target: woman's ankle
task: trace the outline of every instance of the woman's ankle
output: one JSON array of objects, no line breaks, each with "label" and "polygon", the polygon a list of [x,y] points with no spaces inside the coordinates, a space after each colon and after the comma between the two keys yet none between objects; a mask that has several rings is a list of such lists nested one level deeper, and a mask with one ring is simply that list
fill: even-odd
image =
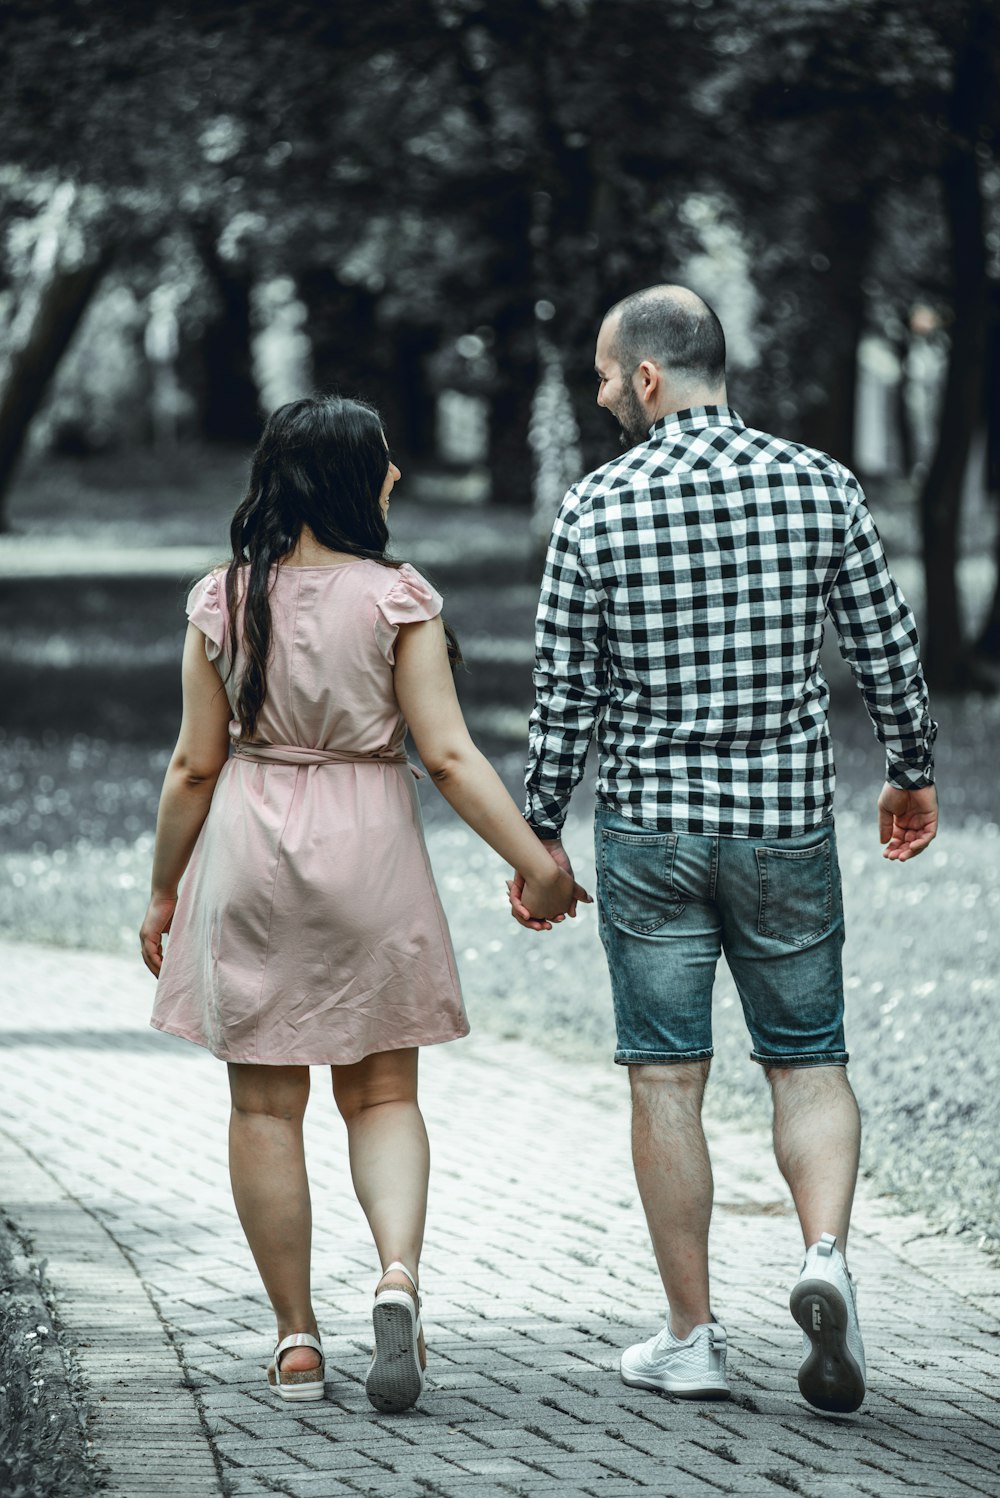
[{"label": "woman's ankle", "polygon": [[288,1336],[302,1333],[319,1338],[318,1326],[315,1316],[311,1313],[297,1317],[284,1316],[276,1318],[277,1330],[277,1338],[279,1342]]},{"label": "woman's ankle", "polygon": [[[392,1287],[404,1288],[412,1294],[417,1294],[419,1290],[419,1267],[407,1263],[405,1271],[398,1268],[387,1268],[383,1270],[377,1285],[377,1289]],[[398,1262],[404,1263],[407,1261],[399,1260]]]}]

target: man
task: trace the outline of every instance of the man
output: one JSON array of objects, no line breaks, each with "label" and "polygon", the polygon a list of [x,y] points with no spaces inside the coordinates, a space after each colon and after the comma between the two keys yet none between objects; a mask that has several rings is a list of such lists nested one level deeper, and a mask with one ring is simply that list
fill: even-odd
[{"label": "man", "polygon": [[[596,835],[600,929],[610,967],[617,1032],[616,1061],[630,1067],[633,1165],[670,1311],[666,1325],[652,1340],[624,1352],[620,1372],[626,1383],[692,1397],[726,1397],[726,1339],[710,1305],[707,1242],[714,1187],[700,1111],[712,1053],[711,996],[717,957],[724,951],[740,994],[753,1049],[772,1086],[776,1159],[792,1193],[807,1251],[789,1305],[805,1336],[799,1390],[817,1409],[844,1412],[859,1408],[865,1394],[865,1359],[845,1253],[859,1155],[860,1116],[847,1076],[843,1024],[841,887],[832,817],[833,768],[827,720],[828,690],[818,662],[825,619],[831,619],[887,755],[887,780],[878,802],[879,835],[887,858],[904,862],[925,849],[938,827],[932,753],[934,737],[912,616],[887,570],[879,538],[854,475],[826,455],[748,428],[727,404],[724,331],[710,307],[683,286],[659,286],[629,296],[606,314],[597,342],[598,403],[617,417],[627,451],[577,483],[566,495],[552,532],[537,618],[536,705],[531,719],[526,818],[562,865],[570,867],[558,837],[596,727],[599,753]],[[547,926],[529,918],[511,885],[513,913],[524,925]]]}]

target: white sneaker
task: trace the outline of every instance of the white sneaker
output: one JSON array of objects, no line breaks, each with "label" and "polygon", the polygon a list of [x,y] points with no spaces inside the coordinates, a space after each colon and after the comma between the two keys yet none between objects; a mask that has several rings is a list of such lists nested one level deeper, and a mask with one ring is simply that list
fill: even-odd
[{"label": "white sneaker", "polygon": [[731,1396],[725,1377],[727,1344],[725,1331],[718,1323],[700,1324],[682,1342],[673,1335],[668,1322],[661,1331],[647,1342],[630,1347],[623,1353],[620,1366],[621,1378],[629,1386],[665,1391],[680,1397],[714,1399],[725,1399]]},{"label": "white sneaker", "polygon": [[803,1331],[803,1361],[798,1374],[799,1389],[805,1400],[818,1409],[835,1413],[849,1413],[861,1407],[866,1391],[866,1362],[856,1309],[856,1287],[833,1235],[826,1232],[818,1242],[808,1248],[800,1277],[790,1293],[790,1310]]}]

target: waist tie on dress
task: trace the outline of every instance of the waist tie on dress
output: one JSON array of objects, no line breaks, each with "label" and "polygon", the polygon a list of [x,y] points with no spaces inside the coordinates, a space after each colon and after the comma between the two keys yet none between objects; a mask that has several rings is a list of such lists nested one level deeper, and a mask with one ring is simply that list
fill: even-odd
[{"label": "waist tie on dress", "polygon": [[424,773],[411,763],[402,747],[394,752],[385,752],[370,754],[293,745],[244,743],[238,740],[232,740],[235,758],[257,763],[270,763],[292,767],[334,764],[357,764],[402,765],[408,767],[416,779],[425,778]]}]

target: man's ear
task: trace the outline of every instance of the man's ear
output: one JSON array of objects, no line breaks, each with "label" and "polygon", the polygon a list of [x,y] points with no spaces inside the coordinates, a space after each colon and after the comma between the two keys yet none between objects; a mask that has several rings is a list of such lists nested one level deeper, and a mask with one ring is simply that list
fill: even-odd
[{"label": "man's ear", "polygon": [[644,360],[638,366],[636,372],[639,399],[654,406],[658,400],[663,388],[663,378],[661,370],[657,364],[649,360]]}]

